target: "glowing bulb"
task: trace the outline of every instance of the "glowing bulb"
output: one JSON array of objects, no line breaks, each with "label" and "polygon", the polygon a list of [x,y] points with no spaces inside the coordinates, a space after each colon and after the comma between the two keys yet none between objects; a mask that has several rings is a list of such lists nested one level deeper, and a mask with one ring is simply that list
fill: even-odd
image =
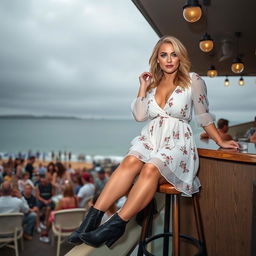
[{"label": "glowing bulb", "polygon": [[186,5],[184,6],[183,7],[183,16],[186,21],[193,23],[197,21],[201,18],[202,14],[202,11],[201,6],[198,2],[198,0],[188,0]]},{"label": "glowing bulb", "polygon": [[200,41],[199,45],[200,49],[204,52],[208,52],[212,50],[214,46],[213,40],[211,38],[209,34],[205,33],[205,35],[203,37]]},{"label": "glowing bulb", "polygon": [[229,86],[229,82],[230,83],[228,78],[226,78],[224,82],[224,84],[227,88]]},{"label": "glowing bulb", "polygon": [[242,76],[239,80],[238,84],[241,86],[244,86],[245,83],[243,78]]},{"label": "glowing bulb", "polygon": [[213,41],[207,40],[209,41],[202,41],[199,43],[200,49],[204,52],[210,52],[213,48]]},{"label": "glowing bulb", "polygon": [[217,76],[218,72],[217,74],[217,71],[214,66],[212,66],[208,69],[207,73],[207,77],[208,76],[212,78],[216,76]]},{"label": "glowing bulb", "polygon": [[233,60],[231,68],[232,72],[237,73],[237,74],[242,72],[244,69],[244,65],[241,60],[240,58],[237,58]]}]

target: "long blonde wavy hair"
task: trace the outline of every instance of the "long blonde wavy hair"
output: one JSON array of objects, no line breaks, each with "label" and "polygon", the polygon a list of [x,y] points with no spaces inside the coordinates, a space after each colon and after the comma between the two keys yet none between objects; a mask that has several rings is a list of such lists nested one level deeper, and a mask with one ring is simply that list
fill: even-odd
[{"label": "long blonde wavy hair", "polygon": [[163,76],[163,72],[157,62],[158,55],[160,46],[164,43],[171,43],[180,61],[179,68],[178,66],[177,74],[174,80],[174,84],[180,86],[184,88],[188,88],[190,85],[190,78],[189,73],[191,65],[190,61],[189,60],[187,51],[184,45],[176,38],[172,36],[163,36],[157,43],[154,48],[151,56],[149,60],[150,70],[150,71],[152,75],[152,81],[150,85],[147,89],[147,91],[149,91],[154,88],[157,87]]}]

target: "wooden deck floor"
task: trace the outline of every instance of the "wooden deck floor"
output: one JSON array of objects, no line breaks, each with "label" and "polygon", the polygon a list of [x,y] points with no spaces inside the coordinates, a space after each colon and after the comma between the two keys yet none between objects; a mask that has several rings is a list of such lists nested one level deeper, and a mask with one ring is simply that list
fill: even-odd
[{"label": "wooden deck floor", "polygon": [[[51,243],[47,244],[39,241],[39,234],[34,233],[33,240],[29,241],[24,240],[24,249],[22,252],[20,246],[20,242],[19,245],[19,256],[55,256],[56,254],[56,241],[54,246],[51,246]],[[15,250],[7,247],[2,247],[4,248],[0,248],[0,255],[3,256],[15,256]],[[60,256],[65,255],[68,251],[72,249],[73,246],[68,244],[69,243],[63,243],[61,246]]]}]

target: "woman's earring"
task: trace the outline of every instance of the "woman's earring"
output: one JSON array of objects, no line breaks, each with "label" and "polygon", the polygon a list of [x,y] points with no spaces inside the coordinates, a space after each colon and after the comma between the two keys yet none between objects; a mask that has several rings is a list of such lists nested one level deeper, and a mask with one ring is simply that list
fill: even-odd
[{"label": "woman's earring", "polygon": [[159,60],[157,60],[158,65],[159,64]]}]

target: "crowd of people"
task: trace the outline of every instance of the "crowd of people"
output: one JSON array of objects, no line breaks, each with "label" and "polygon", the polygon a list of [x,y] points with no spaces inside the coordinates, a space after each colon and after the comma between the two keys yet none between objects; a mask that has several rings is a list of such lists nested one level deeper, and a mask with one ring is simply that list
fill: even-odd
[{"label": "crowd of people", "polygon": [[[14,159],[10,158],[8,160],[0,162],[0,182],[1,186],[0,195],[0,213],[5,213],[20,212],[24,213],[23,224],[23,235],[25,240],[32,240],[34,232],[38,232],[40,241],[47,243],[50,241],[49,234],[54,218],[55,212],[59,210],[77,208],[86,208],[94,204],[99,194],[102,190],[107,182],[110,176],[116,167],[115,165],[106,167],[99,164],[94,164],[92,169],[86,169],[86,167],[73,169],[70,162],[51,161],[46,165],[40,162],[36,167],[35,164],[36,156],[31,156],[26,160],[22,158],[18,158]],[[122,200],[117,201],[109,210],[103,220],[108,218],[117,210],[122,206],[125,201],[126,197],[123,197]]]}]

